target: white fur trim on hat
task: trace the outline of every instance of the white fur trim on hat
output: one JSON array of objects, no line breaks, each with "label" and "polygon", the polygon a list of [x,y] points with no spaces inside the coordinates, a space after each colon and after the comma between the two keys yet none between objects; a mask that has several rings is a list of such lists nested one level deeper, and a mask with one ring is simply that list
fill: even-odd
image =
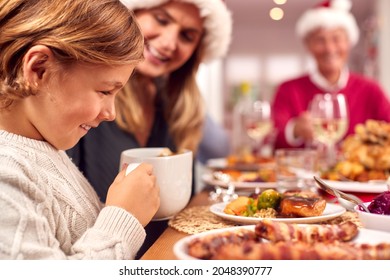
[{"label": "white fur trim on hat", "polygon": [[[205,47],[205,53],[202,59],[205,63],[211,60],[225,56],[230,45],[232,32],[232,19],[231,14],[222,0],[174,0],[191,3],[195,5],[199,8],[201,17],[204,18],[204,27],[206,31],[205,37],[203,39],[202,43]],[[120,0],[126,7],[132,10],[135,10],[143,8],[149,8],[161,5],[172,0]]]},{"label": "white fur trim on hat", "polygon": [[330,0],[330,7],[315,7],[305,12],[298,21],[296,25],[296,32],[299,37],[303,39],[306,35],[315,29],[320,27],[327,28],[342,27],[346,30],[350,40],[352,46],[356,44],[359,38],[359,29],[357,25],[356,21],[353,15],[349,12],[351,8],[351,4],[350,0]]}]

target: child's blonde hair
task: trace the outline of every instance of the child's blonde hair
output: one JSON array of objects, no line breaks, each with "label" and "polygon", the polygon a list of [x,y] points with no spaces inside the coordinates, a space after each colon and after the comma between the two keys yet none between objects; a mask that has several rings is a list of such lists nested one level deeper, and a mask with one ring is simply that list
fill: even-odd
[{"label": "child's blonde hair", "polygon": [[22,68],[24,55],[31,46],[38,45],[44,45],[50,48],[58,61],[64,65],[79,63],[114,65],[125,64],[135,64],[142,60],[144,43],[142,34],[132,12],[130,11],[117,0],[1,0],[0,7],[0,108],[8,107],[16,100],[34,94],[32,88],[24,81]]}]

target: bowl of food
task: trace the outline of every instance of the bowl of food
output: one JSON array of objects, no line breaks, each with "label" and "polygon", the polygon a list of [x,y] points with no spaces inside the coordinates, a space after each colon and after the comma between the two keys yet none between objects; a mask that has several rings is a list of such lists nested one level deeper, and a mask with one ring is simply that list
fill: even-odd
[{"label": "bowl of food", "polygon": [[390,232],[390,191],[386,191],[377,196],[370,202],[366,202],[365,204],[370,212],[364,211],[361,206],[357,205],[354,208],[358,214],[360,222],[361,222],[363,227],[365,228]]}]

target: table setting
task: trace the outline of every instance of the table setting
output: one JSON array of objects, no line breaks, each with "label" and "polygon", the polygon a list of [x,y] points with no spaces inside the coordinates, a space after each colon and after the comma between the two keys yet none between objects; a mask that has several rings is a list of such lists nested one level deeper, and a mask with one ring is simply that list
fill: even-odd
[{"label": "table setting", "polygon": [[[294,235],[294,238],[303,235],[317,236],[318,235],[330,236],[324,233],[331,228],[331,232],[338,237],[333,240],[327,241],[322,237],[313,243],[314,253],[305,245],[300,244],[300,240],[294,239],[287,241],[286,246],[280,249],[284,252],[288,250],[298,251],[300,255],[287,257],[287,259],[389,259],[390,239],[389,216],[363,212],[369,215],[376,215],[375,219],[385,219],[376,221],[374,226],[367,225],[361,217],[359,205],[355,206],[355,212],[349,211],[337,204],[327,203],[326,207],[336,206],[334,216],[330,216],[322,220],[321,216],[327,216],[327,209],[318,217],[303,218],[265,219],[261,218],[247,221],[231,219],[217,214],[217,216],[226,221],[216,220],[212,221],[219,226],[206,228],[186,233],[191,234],[177,240],[172,247],[175,258],[190,260],[213,259],[286,259],[280,254],[267,247],[263,248],[263,244],[271,241],[263,240],[258,242],[258,237],[253,237],[253,234],[257,234],[256,228],[262,223],[275,223],[275,228],[288,226],[288,230],[281,230],[281,232],[291,232],[293,228],[299,226],[304,233]],[[202,212],[196,206],[185,209],[183,212],[187,211],[186,221],[200,221],[202,217],[211,217],[209,213],[216,214],[215,208],[220,207],[218,211],[222,213],[227,203],[220,203],[209,206],[202,206]],[[354,236],[347,240],[341,240],[337,238],[351,232],[351,228],[355,231]],[[202,243],[202,248],[216,247],[205,253],[203,249],[199,251],[197,243]],[[254,254],[246,254],[242,248],[248,248],[249,245],[254,250]],[[176,225],[173,218],[170,223],[174,229]],[[260,253],[265,250],[269,250],[269,254],[265,255]],[[334,250],[335,254],[324,254],[329,251]],[[186,232],[185,228],[175,228],[180,231]],[[282,246],[280,241],[274,244]],[[240,217],[244,220],[249,217]],[[251,241],[252,237],[256,241]],[[364,204],[368,206],[369,202]]]},{"label": "table setting", "polygon": [[[377,177],[368,179],[364,172],[380,173],[372,164],[368,169],[366,164],[364,171],[356,168],[348,169],[346,162],[364,165],[368,152],[363,147],[375,144],[386,152],[390,145],[390,125],[372,120],[356,128],[356,133],[341,142],[340,151],[333,166],[328,169],[321,169],[321,155],[312,149],[279,149],[270,157],[265,157],[258,154],[230,155],[225,158],[212,159],[207,163],[205,172],[201,177],[205,187],[192,198],[186,207],[169,218],[167,229],[141,259],[204,259],[225,257],[241,259],[264,258],[258,249],[265,245],[258,245],[260,239],[262,243],[272,242],[256,235],[256,228],[260,223],[273,222],[275,227],[298,226],[302,229],[321,233],[333,226],[332,232],[351,232],[346,226],[353,227],[357,234],[347,242],[336,240],[328,244],[336,253],[338,259],[389,259],[389,254],[380,252],[379,247],[390,248],[390,180],[386,182],[390,168],[383,161],[381,172],[385,173],[386,181]],[[226,236],[235,242],[214,250],[211,255],[205,258],[190,254],[192,241],[205,242],[211,238],[226,240]],[[298,196],[300,205],[304,202],[306,208],[310,208],[311,203],[310,199],[318,199],[321,206],[319,211],[312,215],[303,215],[295,213],[280,213],[281,202],[286,200],[285,204],[293,208]],[[283,250],[302,250],[300,257],[288,257],[288,259],[300,259],[305,256],[306,244],[298,244],[299,240],[290,240]],[[273,192],[279,194],[278,206],[273,209],[273,216],[267,216],[270,211],[265,205],[274,198],[268,197],[264,200],[260,195]],[[321,259],[333,259],[333,256],[321,254],[325,240],[317,240],[314,247],[317,253],[306,258]],[[254,250],[253,256],[242,255],[242,246],[248,246],[248,238],[257,241],[250,243]],[[366,157],[351,153],[351,145],[352,151],[364,149]],[[355,252],[353,257],[349,257],[344,253],[347,249]],[[234,249],[238,255],[227,254],[226,248]],[[328,186],[334,191],[329,194],[322,185]],[[374,203],[377,209],[387,209],[386,214],[374,209]],[[267,256],[279,259],[281,254],[272,255]],[[294,196],[293,203],[286,198],[291,195]],[[367,212],[363,207],[372,209]],[[262,203],[265,209],[259,209]],[[260,250],[270,249],[266,247]]]},{"label": "table setting", "polygon": [[[259,221],[256,220],[250,223],[244,223],[224,218],[214,214],[211,210],[216,204],[209,200],[209,194],[210,188],[206,187],[203,191],[197,194],[191,201],[188,206],[169,220],[169,227],[149,250],[145,254],[141,259],[188,259],[188,253],[185,246],[192,239],[211,234],[217,231],[223,232],[246,227],[254,228]],[[385,242],[390,242],[390,235],[384,231],[373,230],[364,228],[357,212],[347,211],[345,209],[340,213],[336,213],[335,217],[331,217],[322,221],[321,220],[310,223],[303,222],[301,225],[308,225],[312,224],[323,225],[340,225],[347,222],[351,222],[355,224],[360,231],[358,238],[353,242],[361,243],[372,242],[374,241],[378,243]],[[292,219],[291,224],[295,224]],[[324,211],[325,215],[328,212]]]}]

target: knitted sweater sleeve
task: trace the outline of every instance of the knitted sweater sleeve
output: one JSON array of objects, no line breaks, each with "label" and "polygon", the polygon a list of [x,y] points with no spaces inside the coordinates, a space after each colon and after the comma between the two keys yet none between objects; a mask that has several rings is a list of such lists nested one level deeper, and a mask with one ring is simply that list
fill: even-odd
[{"label": "knitted sweater sleeve", "polygon": [[[142,244],[145,237],[145,232],[141,224],[129,213],[121,208],[113,207],[105,207],[90,217],[81,217],[92,222],[83,223],[88,225],[85,229],[72,231],[71,228],[77,229],[79,223],[78,218],[70,219],[64,217],[77,217],[73,215],[65,215],[64,212],[71,211],[78,208],[70,205],[64,208],[57,205],[55,196],[50,192],[54,191],[44,186],[48,184],[42,180],[39,175],[29,172],[24,172],[14,164],[3,164],[0,173],[0,207],[1,211],[0,226],[0,259],[132,259]],[[74,232],[80,232],[79,236]]]},{"label": "knitted sweater sleeve", "polygon": [[73,246],[74,255],[65,256],[70,259],[126,259],[134,259],[135,255],[141,246],[145,238],[145,232],[142,226],[135,217],[123,209],[121,208],[109,206],[102,209],[93,227],[89,228]]}]

